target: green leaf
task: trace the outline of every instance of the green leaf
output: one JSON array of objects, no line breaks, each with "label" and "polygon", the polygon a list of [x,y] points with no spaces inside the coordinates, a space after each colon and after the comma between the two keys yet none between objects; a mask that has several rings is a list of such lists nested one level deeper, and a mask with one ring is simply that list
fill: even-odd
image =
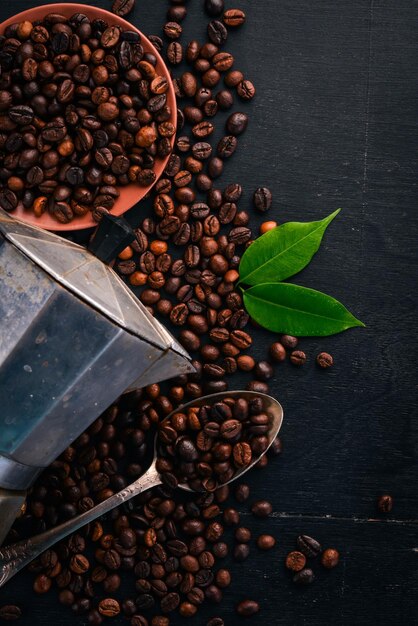
[{"label": "green leaf", "polygon": [[357,319],[337,300],[327,295],[315,290],[287,283],[265,283],[250,288],[244,292],[244,304],[251,317],[262,326],[274,332],[300,336],[325,336],[335,334],[355,326],[365,326],[362,322]]},{"label": "green leaf", "polygon": [[247,249],[243,255],[239,267],[240,283],[251,285],[269,282],[279,282],[286,279],[300,271],[308,264],[319,247],[324,233],[327,227],[340,211],[339,209],[321,221],[303,223],[299,222],[289,222],[275,228],[255,240]]}]

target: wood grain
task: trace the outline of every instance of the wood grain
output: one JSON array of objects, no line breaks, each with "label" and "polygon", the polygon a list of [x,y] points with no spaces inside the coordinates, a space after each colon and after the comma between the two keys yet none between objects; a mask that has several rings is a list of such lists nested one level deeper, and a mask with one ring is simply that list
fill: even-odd
[{"label": "wood grain", "polygon": [[[273,190],[274,206],[268,217],[279,221],[320,219],[340,206],[344,210],[327,232],[323,246],[310,267],[296,278],[300,284],[323,290],[339,299],[368,326],[325,340],[302,340],[310,362],[299,371],[287,363],[277,369],[270,389],[285,406],[284,453],[263,472],[254,472],[249,479],[254,498],[268,497],[274,502],[275,516],[262,524],[247,515],[243,519],[255,532],[272,532],[279,540],[273,552],[261,555],[255,548],[248,562],[233,567],[234,583],[221,607],[205,607],[190,624],[201,626],[209,616],[221,614],[229,626],[241,623],[232,611],[233,604],[248,594],[261,601],[262,610],[252,623],[259,625],[416,625],[418,500],[416,496],[418,463],[417,368],[417,223],[416,198],[417,145],[416,32],[417,4],[412,0],[355,0],[336,2],[329,0],[242,0],[237,4],[247,11],[248,21],[241,31],[230,35],[228,49],[236,56],[236,66],[257,84],[258,95],[252,104],[241,106],[252,114],[249,127],[218,185],[238,180],[244,185],[243,208],[249,205],[254,188],[265,184]],[[330,573],[317,568],[317,582],[307,589],[295,588],[284,570],[283,559],[301,531],[317,537],[327,546],[335,546],[342,554],[341,566]],[[31,576],[24,572],[0,592],[0,602],[21,601],[25,614],[22,625],[86,623],[58,605],[55,594],[36,599],[30,591]],[[139,0],[132,21],[146,33],[160,33],[167,3]],[[200,0],[189,2],[189,16],[185,24],[185,38],[205,39]],[[395,504],[389,520],[376,520],[375,499],[382,492],[392,493]],[[316,353],[323,348],[333,353],[336,367],[324,373],[313,366]],[[4,0],[0,5],[0,19],[33,5],[33,0]],[[253,353],[258,359],[264,358],[272,335],[259,330]],[[150,209],[146,203],[131,213],[133,223]],[[134,594],[133,579],[127,576],[123,588],[125,595]],[[266,216],[253,216],[255,230]],[[233,386],[238,389],[247,379],[236,377]],[[110,1],[96,0],[96,4],[108,9]],[[119,617],[111,622],[117,626],[127,622]]]}]

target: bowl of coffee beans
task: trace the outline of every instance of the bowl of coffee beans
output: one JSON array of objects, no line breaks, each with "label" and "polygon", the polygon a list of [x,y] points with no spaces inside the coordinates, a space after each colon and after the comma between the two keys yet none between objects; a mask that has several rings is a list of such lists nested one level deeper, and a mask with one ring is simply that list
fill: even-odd
[{"label": "bowl of coffee beans", "polygon": [[155,47],[138,29],[119,16],[95,7],[70,3],[39,6],[16,15],[0,25],[0,207],[29,223],[51,230],[74,230],[95,226],[106,213],[121,215],[144,197],[163,172],[172,149],[176,129],[177,113],[174,89],[168,70]]}]

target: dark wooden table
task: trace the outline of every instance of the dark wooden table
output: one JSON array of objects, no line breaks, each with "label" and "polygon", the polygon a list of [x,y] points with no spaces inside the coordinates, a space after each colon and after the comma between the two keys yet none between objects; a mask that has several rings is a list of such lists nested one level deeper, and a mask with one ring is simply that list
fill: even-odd
[{"label": "dark wooden table", "polygon": [[[240,623],[232,606],[248,595],[260,600],[262,608],[253,625],[417,625],[418,563],[418,451],[416,302],[417,278],[417,220],[416,197],[417,147],[416,33],[417,5],[413,0],[315,0],[240,0],[237,4],[247,11],[248,23],[230,38],[228,49],[236,56],[236,66],[257,84],[258,96],[249,107],[251,122],[238,151],[226,168],[221,184],[239,180],[244,186],[243,208],[249,203],[253,188],[263,183],[273,190],[275,204],[268,217],[278,221],[318,219],[343,206],[343,212],[332,225],[313,264],[297,278],[301,284],[321,289],[342,300],[367,326],[331,338],[302,341],[310,362],[299,370],[287,364],[277,368],[271,389],[285,407],[284,452],[264,471],[251,473],[252,498],[266,497],[274,503],[274,516],[267,522],[254,520],[242,506],[243,518],[254,532],[270,532],[277,537],[277,547],[267,555],[254,549],[250,560],[232,566],[234,581],[221,607],[207,607],[188,623],[201,626],[211,615],[222,614],[228,626]],[[312,534],[326,546],[335,546],[342,554],[340,566],[329,573],[316,564],[317,580],[308,589],[293,586],[282,563],[286,552],[293,548],[298,533]],[[22,624],[33,626],[46,624],[73,625],[84,622],[59,605],[54,593],[37,599],[31,591],[31,576],[23,572],[0,591],[0,604],[17,601],[25,608]],[[146,33],[160,34],[167,4],[161,0],[139,0],[132,21]],[[205,26],[200,0],[192,1],[185,25],[185,38],[203,39]],[[0,20],[34,5],[34,0],[1,0]],[[320,372],[314,365],[315,355],[324,348],[334,354],[335,368]],[[376,496],[388,492],[394,497],[393,511],[385,517],[376,513]],[[255,357],[264,358],[272,336],[260,330],[254,350]],[[94,0],[96,4],[108,9],[111,0]],[[133,593],[133,580],[128,580],[124,592]],[[122,617],[112,624],[126,624]],[[254,216],[255,227],[263,220]]]}]

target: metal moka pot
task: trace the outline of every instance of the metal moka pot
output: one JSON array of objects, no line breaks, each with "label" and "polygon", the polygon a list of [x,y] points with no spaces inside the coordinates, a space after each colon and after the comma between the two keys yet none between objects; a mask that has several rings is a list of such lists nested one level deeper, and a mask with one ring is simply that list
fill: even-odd
[{"label": "metal moka pot", "polygon": [[101,223],[90,248],[96,255],[82,247],[51,233],[21,222],[0,209],[0,546],[24,502],[25,493],[40,472],[47,466],[123,392],[194,370],[190,363],[190,357],[161,324],[153,318],[109,266],[105,264],[132,241],[134,234],[124,220],[107,216]]}]

